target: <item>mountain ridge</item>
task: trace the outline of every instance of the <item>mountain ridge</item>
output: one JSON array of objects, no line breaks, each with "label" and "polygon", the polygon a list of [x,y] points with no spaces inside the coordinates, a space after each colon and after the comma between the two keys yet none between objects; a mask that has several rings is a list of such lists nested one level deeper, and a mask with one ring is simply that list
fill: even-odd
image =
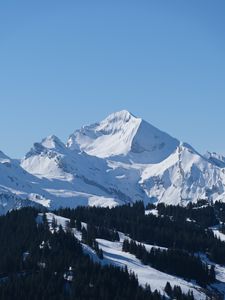
[{"label": "mountain ridge", "polygon": [[200,155],[191,145],[182,142],[155,127],[144,120],[124,110],[110,115],[102,121],[94,124],[85,126],[71,134],[65,144],[55,135],[48,136],[39,143],[35,143],[20,162],[11,159],[0,151],[0,191],[5,194],[10,193],[20,199],[28,200],[48,207],[52,209],[62,206],[74,207],[82,205],[113,206],[142,199],[145,203],[154,202],[163,202],[169,204],[180,204],[185,205],[191,201],[195,202],[199,199],[207,199],[211,201],[225,201],[225,159],[215,154]]}]

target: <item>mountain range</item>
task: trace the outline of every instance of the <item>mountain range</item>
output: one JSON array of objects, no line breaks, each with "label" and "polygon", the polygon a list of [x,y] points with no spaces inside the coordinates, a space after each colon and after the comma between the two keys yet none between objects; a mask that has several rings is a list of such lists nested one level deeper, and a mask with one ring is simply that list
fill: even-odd
[{"label": "mountain range", "polygon": [[146,203],[159,203],[187,205],[190,201],[195,202],[200,199],[206,199],[211,202],[225,201],[225,157],[217,154],[208,152],[203,156],[191,146],[178,140],[156,128],[144,120],[133,115],[127,111],[123,110],[112,114],[102,121],[82,128],[70,135],[66,144],[54,135],[46,137],[40,142],[35,143],[22,160],[12,159],[0,151],[0,213],[3,214],[12,209],[30,205],[43,206],[53,209],[61,207],[75,207],[79,205],[113,206],[142,200]]}]

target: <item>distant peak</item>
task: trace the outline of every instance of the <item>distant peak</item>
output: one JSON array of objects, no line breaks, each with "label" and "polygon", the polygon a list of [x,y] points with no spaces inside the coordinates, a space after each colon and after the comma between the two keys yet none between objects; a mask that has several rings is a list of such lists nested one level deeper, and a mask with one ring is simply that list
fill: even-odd
[{"label": "distant peak", "polygon": [[51,149],[57,148],[58,147],[63,148],[66,146],[63,143],[57,136],[53,135],[50,135],[48,136],[42,140],[41,144],[46,148]]},{"label": "distant peak", "polygon": [[126,110],[120,110],[122,111],[118,111],[113,113],[108,116],[105,120],[124,120],[126,122],[130,120],[132,118],[136,118],[133,114]]},{"label": "distant peak", "polygon": [[126,110],[122,110],[113,113],[99,123],[97,123],[84,127],[80,130],[76,130],[69,138],[67,145],[70,150],[81,150],[91,155],[103,158],[113,157],[119,160],[119,155],[123,161],[125,159],[142,163],[144,161],[148,163],[158,162],[167,157],[174,151],[179,144],[179,141],[158,129],[142,119],[135,116]]},{"label": "distant peak", "polygon": [[26,159],[32,156],[38,155],[47,151],[55,151],[59,152],[64,151],[64,150],[66,147],[64,144],[57,136],[53,135],[49,135],[40,142],[37,142],[33,144],[33,146],[27,154],[26,154],[24,159]]}]

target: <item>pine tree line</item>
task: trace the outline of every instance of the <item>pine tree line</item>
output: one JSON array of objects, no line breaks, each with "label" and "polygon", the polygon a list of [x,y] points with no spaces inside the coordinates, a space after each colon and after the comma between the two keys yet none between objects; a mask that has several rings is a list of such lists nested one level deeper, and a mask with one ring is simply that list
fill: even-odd
[{"label": "pine tree line", "polygon": [[170,298],[170,299],[185,300],[194,300],[193,292],[191,291],[190,291],[186,294],[182,293],[180,286],[176,286],[176,285],[172,288],[169,282],[167,282],[164,290]]},{"label": "pine tree line", "polygon": [[[163,247],[180,249],[188,251],[192,253],[199,252],[207,253],[210,259],[221,264],[225,264],[225,243],[216,238],[211,230],[203,225],[204,216],[209,215],[208,223],[212,224],[217,216],[213,215],[212,220],[209,221],[212,211],[211,209],[200,209],[196,206],[187,208],[174,207],[170,206],[168,208],[163,205],[159,205],[159,210],[160,216],[158,217],[151,214],[145,216],[145,208],[143,202],[138,202],[131,205],[125,205],[117,207],[111,209],[107,208],[91,207],[79,207],[75,209],[62,209],[57,211],[58,214],[68,218],[78,219],[95,226],[103,226],[110,229],[123,232],[128,235],[133,239],[144,243],[156,245]],[[222,217],[225,211],[223,204],[215,203],[216,212],[220,211],[220,217]],[[182,212],[190,210],[194,211],[192,216],[198,221],[190,222],[185,218],[191,214]],[[179,214],[186,216],[180,218]],[[165,215],[162,214],[165,209]]]},{"label": "pine tree line", "polygon": [[201,261],[201,259],[184,251],[177,249],[170,249],[166,250],[158,248],[152,247],[150,251],[147,251],[144,245],[139,244],[132,240],[125,239],[123,242],[123,251],[128,252],[135,255],[143,264],[147,264],[158,270],[174,275],[182,277],[187,280],[196,280],[196,282],[205,287],[206,285],[211,283],[215,281],[215,271],[214,266],[209,267]]},{"label": "pine tree line", "polygon": [[[130,299],[141,300],[159,300],[163,298],[158,291],[151,291],[149,286],[145,288],[139,286],[138,281],[135,275],[127,270],[112,266],[103,266],[93,262],[89,256],[84,254],[81,244],[74,236],[70,230],[66,231],[54,221],[51,233],[46,215],[43,215],[42,221],[37,222],[38,212],[31,208],[25,208],[20,210],[11,212],[4,216],[0,217],[0,253],[1,257],[0,264],[0,299],[9,300],[13,299],[22,300],[26,299],[39,300],[70,300],[74,299],[79,300],[126,300]],[[64,275],[71,267],[72,276],[70,280],[65,279]]]}]

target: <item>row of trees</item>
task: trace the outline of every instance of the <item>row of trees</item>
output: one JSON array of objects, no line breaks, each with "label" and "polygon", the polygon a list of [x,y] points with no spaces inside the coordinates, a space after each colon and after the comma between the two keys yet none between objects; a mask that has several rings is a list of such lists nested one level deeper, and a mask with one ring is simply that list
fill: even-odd
[{"label": "row of trees", "polygon": [[[166,205],[163,203],[158,204],[157,207],[158,214],[161,216],[169,216],[173,218],[175,220],[181,222],[185,222],[188,220],[195,222],[202,227],[206,228],[219,224],[219,221],[215,208],[207,203],[204,202],[200,203],[202,202],[195,204],[189,203],[186,208],[178,205],[177,206],[171,205]],[[201,203],[203,205],[201,206],[198,205]]]},{"label": "row of trees", "polygon": [[176,285],[172,288],[169,282],[168,281],[164,289],[166,293],[171,299],[184,300],[194,300],[194,296],[192,291],[190,291],[186,294],[182,293],[180,286],[176,286]]},{"label": "row of trees", "polygon": [[[151,214],[145,216],[145,208],[143,202],[138,202],[131,205],[125,205],[116,207],[111,209],[107,208],[91,207],[79,207],[75,209],[61,209],[56,213],[68,218],[78,219],[95,226],[104,227],[123,232],[128,235],[133,239],[137,241],[169,248],[174,248],[188,251],[192,253],[197,252],[204,252],[208,254],[211,260],[215,261],[217,263],[225,264],[225,243],[216,238],[211,230],[207,228],[203,225],[203,221],[197,221],[204,219],[204,216],[211,215],[211,210],[208,212],[197,207],[187,208],[177,208],[169,206],[169,209],[162,205],[159,205],[160,218]],[[179,214],[187,210],[192,210],[196,220],[195,222],[190,222],[186,220],[187,213],[185,216],[185,220],[180,221]]]},{"label": "row of trees", "polygon": [[213,204],[216,214],[216,215],[220,222],[225,223],[225,203],[217,201],[216,201],[214,205]]},{"label": "row of trees", "polygon": [[70,219],[70,221],[68,225],[68,228],[75,228],[82,233],[82,242],[88,245],[95,250],[96,253],[100,259],[103,259],[103,252],[99,247],[98,243],[95,239],[100,238],[112,241],[119,241],[119,235],[117,231],[115,230],[110,229],[103,226],[96,226],[93,224],[87,224],[87,226],[82,226],[81,222],[79,219],[75,220],[74,219]]},{"label": "row of trees", "polygon": [[182,277],[188,280],[196,280],[200,285],[204,286],[215,281],[215,273],[214,266],[208,267],[206,264],[202,263],[201,259],[195,256],[181,250],[175,249],[170,249],[166,250],[158,248],[152,247],[150,251],[146,250],[145,246],[132,240],[125,239],[123,243],[123,251],[128,252],[135,255],[139,259],[141,260],[143,264],[149,264],[154,268],[164,272]]},{"label": "row of trees", "polygon": [[83,226],[81,233],[82,231],[82,242],[88,245],[95,250],[96,253],[100,259],[102,259],[104,258],[102,249],[100,249],[98,243],[95,238],[95,237],[92,233],[92,231],[90,225],[88,225],[86,230]]},{"label": "row of trees", "polygon": [[[109,229],[103,226],[97,226],[88,223],[87,226],[86,232],[87,238],[87,240],[93,240],[97,238],[100,238],[105,239],[111,241],[119,241],[119,235],[117,231],[115,230]],[[85,232],[85,229],[86,228],[82,227],[82,232]]]}]

